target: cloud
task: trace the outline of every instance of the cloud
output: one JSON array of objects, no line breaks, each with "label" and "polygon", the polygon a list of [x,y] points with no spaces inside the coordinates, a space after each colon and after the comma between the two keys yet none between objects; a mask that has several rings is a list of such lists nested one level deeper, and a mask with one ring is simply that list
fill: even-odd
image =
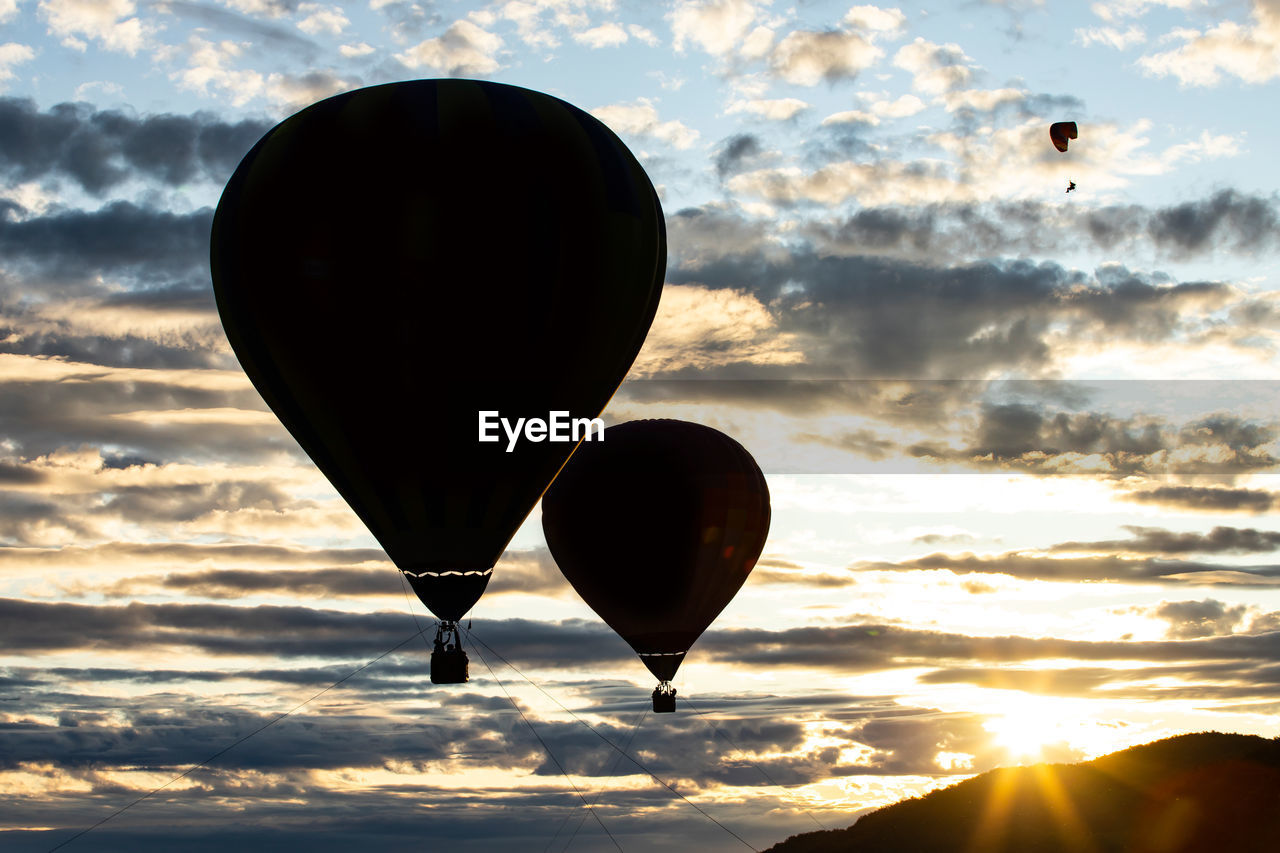
[{"label": "cloud", "polygon": [[[113,599],[163,591],[194,597],[229,600],[264,594],[337,600],[366,597],[403,598],[405,587],[393,565],[380,554],[371,558],[371,549],[353,550],[347,560],[357,564],[382,563],[374,568],[334,567],[322,565],[323,554],[303,551],[291,553],[292,562],[302,558],[317,564],[313,567],[269,570],[218,568],[129,577],[94,590]],[[500,560],[485,591],[486,598],[510,594],[561,596],[572,593],[545,547],[527,551],[507,552]],[[176,514],[180,519],[206,512],[207,501],[165,502],[166,489],[138,489],[133,495],[142,505],[129,508],[149,519]],[[265,506],[287,505],[292,499],[271,489],[267,484],[238,484],[222,482],[206,489],[215,491],[214,498],[227,497],[229,492],[242,490]],[[232,563],[235,558],[215,548],[206,552],[206,559]],[[180,499],[190,498],[195,489],[176,487]],[[252,564],[264,563],[264,554],[251,556]],[[232,507],[246,506],[250,501],[227,502]],[[76,590],[95,588],[77,585]]]},{"label": "cloud", "polygon": [[975,72],[971,59],[955,43],[939,44],[917,37],[912,43],[905,45],[896,52],[893,61],[894,65],[907,71],[913,75],[913,88],[930,95],[939,95],[962,88],[973,79]]},{"label": "cloud", "polygon": [[13,70],[14,66],[33,60],[35,53],[29,46],[14,42],[0,44],[0,88],[9,81],[15,79],[16,75]]},{"label": "cloud", "polygon": [[[186,215],[136,206],[132,202],[116,201],[94,211],[73,210],[15,221],[0,218],[0,251],[16,266],[32,265],[48,276],[86,276],[107,271],[126,272],[154,280],[168,278],[187,270],[204,268],[212,211],[207,208]],[[172,152],[166,164],[163,155],[146,168],[167,171],[176,180],[197,158]],[[81,173],[93,183],[111,182],[113,175]],[[133,153],[140,160],[145,158],[150,140],[141,140]],[[158,145],[168,134],[161,131],[154,140]]]},{"label": "cloud", "polygon": [[781,40],[771,53],[770,62],[772,70],[785,81],[796,85],[813,86],[823,81],[832,82],[843,79],[852,79],[871,66],[883,55],[882,51],[859,33],[834,31],[817,32],[807,31],[794,31]]},{"label": "cloud", "polygon": [[809,103],[796,98],[737,100],[731,103],[726,110],[726,114],[745,113],[756,115],[772,121],[784,121],[789,120],[810,107]]},{"label": "cloud", "polygon": [[187,68],[169,74],[179,88],[209,96],[221,93],[229,95],[233,106],[241,107],[262,94],[266,78],[260,73],[250,69],[235,69],[230,66],[245,53],[251,43],[226,40],[214,42],[193,35],[188,40],[183,56],[187,61]]},{"label": "cloud", "polygon": [[749,294],[722,289],[710,289],[692,283],[681,285],[667,285],[652,327],[631,371],[636,378],[656,373],[686,370],[697,371],[723,362],[727,357],[738,363],[762,365],[796,364],[803,360],[803,354],[794,347],[793,337],[779,331],[776,322],[764,305]]},{"label": "cloud", "polygon": [[1135,537],[1129,540],[1111,540],[1091,542],[1065,542],[1056,544],[1050,548],[1050,552],[1086,552],[1107,551],[1131,554],[1149,553],[1167,555],[1175,555],[1192,553],[1241,554],[1270,552],[1280,548],[1280,532],[1262,531],[1250,528],[1214,527],[1210,533],[1174,532],[1158,528],[1133,525],[1122,525]]},{"label": "cloud", "polygon": [[746,133],[740,133],[728,138],[722,142],[714,161],[718,176],[722,179],[742,169],[747,164],[764,153],[760,138],[756,134]]},{"label": "cloud", "polygon": [[1280,75],[1280,11],[1271,0],[1253,0],[1250,24],[1242,25],[1233,21],[1223,21],[1204,31],[1185,29],[1174,31],[1170,36],[1184,42],[1180,47],[1142,57],[1138,61],[1138,66],[1151,76],[1174,76],[1184,85],[1216,86],[1226,74],[1252,84],[1264,83]]},{"label": "cloud", "polygon": [[1059,413],[1051,415],[1037,407],[1021,403],[983,404],[978,423],[963,450],[923,444],[911,448],[913,455],[940,460],[965,461],[973,465],[1024,471],[1041,475],[1081,473],[1117,477],[1158,474],[1237,474],[1273,468],[1277,461],[1267,449],[1275,437],[1274,428],[1223,415],[1209,416],[1177,428],[1147,417],[1119,418],[1101,412]]},{"label": "cloud", "polygon": [[681,0],[667,15],[673,33],[674,47],[677,53],[684,52],[688,45],[692,44],[715,56],[725,56],[745,39],[752,23],[756,20],[757,10],[750,0]]},{"label": "cloud", "polygon": [[324,33],[335,36],[340,35],[350,21],[343,13],[340,7],[323,5],[319,3],[302,3],[297,6],[297,11],[306,16],[297,22],[298,28],[309,35]]},{"label": "cloud", "polygon": [[97,41],[107,50],[123,52],[131,56],[148,46],[156,30],[155,26],[134,16],[136,5],[132,0],[40,0],[38,7],[42,16],[48,23],[50,33],[62,37],[63,45],[83,51],[87,46],[80,36]]},{"label": "cloud", "polygon": [[1143,29],[1135,25],[1131,25],[1122,31],[1110,26],[1099,27],[1079,28],[1075,30],[1076,42],[1082,46],[1087,47],[1097,44],[1110,47],[1116,50],[1123,50],[1146,41],[1146,35]]},{"label": "cloud", "polygon": [[[1055,363],[1059,338],[1050,332],[1056,322],[1068,324],[1076,341],[1091,338],[1148,342],[1168,339],[1179,330],[1184,316],[1222,307],[1232,292],[1225,285],[1210,283],[1157,284],[1132,273],[1094,281],[1050,263],[982,262],[939,268],[911,261],[863,255],[848,257],[817,254],[812,247],[792,242],[779,258],[763,238],[756,246],[718,256],[714,243],[702,244],[696,265],[672,264],[667,275],[672,284],[694,283],[750,292],[778,318],[779,332],[797,334],[796,347],[806,354],[805,364],[820,370],[791,372],[791,378],[810,377],[942,379],[981,378],[1010,367],[1024,376],[1038,375]],[[707,235],[719,233],[710,226],[726,214],[707,210],[698,226]]]},{"label": "cloud", "polygon": [[[1064,187],[1068,177],[1101,192],[1127,186],[1133,177],[1164,174],[1182,164],[1237,155],[1240,138],[1202,132],[1198,138],[1170,144],[1161,151],[1149,151],[1149,123],[1142,119],[1125,128],[1104,124],[1092,126],[1088,143],[1064,161],[1046,140],[1043,118],[1027,117],[1011,127],[992,123],[974,124],[970,115],[949,129],[928,132],[918,140],[936,151],[936,156],[897,160],[885,148],[860,145],[850,152],[841,145],[816,151],[805,162],[736,175],[728,187],[739,196],[758,197],[773,204],[838,206],[853,202],[862,206],[923,205],[962,202],[1012,203],[1020,199],[1043,198],[1047,186]],[[994,110],[1015,109],[1020,113],[1027,99],[1015,91],[1010,101],[998,97],[986,104]],[[859,119],[863,116],[848,115],[841,118]]]},{"label": "cloud", "polygon": [[896,34],[904,28],[906,21],[906,17],[898,8],[886,9],[870,5],[860,5],[851,7],[842,19],[841,23],[856,30],[870,31],[878,33]]},{"label": "cloud", "polygon": [[594,49],[617,46],[625,43],[629,37],[627,31],[617,23],[609,22],[590,29],[574,33],[572,39]]},{"label": "cloud", "polygon": [[1091,5],[1090,10],[1104,21],[1117,22],[1126,18],[1136,18],[1146,15],[1152,7],[1160,7],[1187,10],[1204,4],[1206,0],[1100,0]]},{"label": "cloud", "polygon": [[259,120],[224,121],[208,113],[133,115],[117,111],[97,110],[85,104],[58,104],[42,112],[30,98],[0,98],[0,169],[10,181],[39,180],[52,177],[69,180],[90,193],[100,194],[131,178],[140,177],[174,186],[202,179],[218,185],[225,183],[242,157],[271,126]]},{"label": "cloud", "polygon": [[894,571],[944,570],[960,575],[971,573],[1002,574],[1025,580],[1073,582],[1150,583],[1173,584],[1216,584],[1231,586],[1266,588],[1280,584],[1280,565],[1243,566],[1151,558],[1135,558],[1112,555],[1081,557],[1049,557],[1037,552],[1008,552],[994,555],[956,554],[937,553],[897,562],[865,562],[856,564],[857,570]]},{"label": "cloud", "polygon": [[648,98],[641,98],[628,104],[612,104],[590,110],[591,114],[621,135],[635,135],[648,136],[670,145],[678,150],[684,150],[692,147],[699,137],[698,131],[691,129],[678,120],[661,121],[653,101]]},{"label": "cloud", "polygon": [[452,76],[485,75],[496,71],[502,66],[495,55],[504,47],[502,38],[464,19],[454,22],[441,36],[423,41],[401,53],[395,57],[411,69],[427,66]]},{"label": "cloud", "polygon": [[1205,599],[1201,601],[1163,601],[1148,610],[1152,616],[1170,622],[1167,634],[1171,639],[1188,639],[1231,634],[1241,624],[1248,609],[1245,605],[1231,605],[1212,599]]},{"label": "cloud", "polygon": [[1162,486],[1155,488],[1124,493],[1120,496],[1126,500],[1171,508],[1181,508],[1209,512],[1244,512],[1260,513],[1268,511],[1275,503],[1276,497],[1272,492],[1255,489],[1208,486]]},{"label": "cloud", "polygon": [[[29,459],[84,445],[112,448],[115,453],[151,460],[221,463],[237,460],[261,462],[282,456],[303,459],[296,443],[270,413],[239,370],[176,370],[108,367],[27,356],[0,355],[0,364],[8,372],[0,386],[7,403],[0,411],[0,427],[8,441],[7,450]],[[208,368],[208,358],[198,357],[192,359]],[[68,381],[51,381],[61,373]],[[127,339],[113,342],[120,347],[129,343]]]},{"label": "cloud", "polygon": [[275,4],[231,1],[227,4],[240,12],[200,2],[185,2],[181,0],[164,0],[163,4],[156,4],[153,8],[158,12],[193,21],[199,26],[226,34],[245,36],[256,49],[265,49],[272,52],[289,51],[311,66],[316,60],[319,52],[315,43],[299,34],[294,28],[286,24],[268,22],[257,16],[280,20],[298,8],[295,1]]},{"label": "cloud", "polygon": [[[1280,230],[1280,216],[1275,199],[1224,189],[1204,198],[1156,208],[1133,205],[1108,205],[1068,215],[1058,206],[1030,200],[992,203],[956,202],[913,205],[868,205],[845,217],[811,220],[802,230],[824,250],[844,254],[894,254],[908,259],[922,252],[954,259],[1017,254],[1047,255],[1085,244],[1109,252],[1147,249],[1178,260],[1232,253],[1243,255],[1275,248]],[[860,119],[878,122],[875,116],[863,113]],[[751,164],[745,162],[735,173],[747,170]]]}]

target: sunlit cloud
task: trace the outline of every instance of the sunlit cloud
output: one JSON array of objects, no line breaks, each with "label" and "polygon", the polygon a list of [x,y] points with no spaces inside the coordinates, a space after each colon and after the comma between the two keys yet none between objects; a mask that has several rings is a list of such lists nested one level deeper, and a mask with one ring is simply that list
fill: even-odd
[{"label": "sunlit cloud", "polygon": [[428,39],[396,55],[399,60],[412,70],[425,66],[452,76],[479,75],[491,74],[502,66],[496,55],[504,47],[502,38],[463,18],[455,22],[439,37]]},{"label": "sunlit cloud", "polygon": [[690,128],[678,120],[661,121],[654,101],[646,97],[631,103],[606,105],[592,109],[590,113],[619,133],[625,135],[632,134],[652,137],[679,150],[687,149],[693,146],[699,137],[699,132]]},{"label": "sunlit cloud", "polygon": [[41,0],[38,7],[42,16],[48,23],[50,33],[61,36],[63,45],[83,52],[87,47],[86,38],[100,43],[105,49],[122,52],[131,56],[148,46],[158,28],[136,16],[137,7],[133,0]]}]

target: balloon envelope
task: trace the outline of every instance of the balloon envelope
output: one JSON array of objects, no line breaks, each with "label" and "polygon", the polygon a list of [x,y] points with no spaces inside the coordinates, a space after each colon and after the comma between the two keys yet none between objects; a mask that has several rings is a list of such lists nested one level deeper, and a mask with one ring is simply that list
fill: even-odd
[{"label": "balloon envelope", "polygon": [[659,302],[665,267],[665,232],[659,200],[640,165],[613,132],[588,114],[550,95],[490,82],[450,79],[400,82],[341,94],[308,107],[270,130],[239,164],[217,207],[211,237],[212,280],[224,328],[239,360],[266,402],[371,531],[439,618],[456,621],[475,603],[506,544],[571,452],[574,443],[520,440],[509,453],[506,435],[491,443],[478,442],[478,412],[493,411],[512,422],[560,411],[591,419],[603,409],[639,350]]},{"label": "balloon envelope", "polygon": [[544,496],[542,508],[544,534],[559,568],[586,603],[636,651],[654,676],[670,682],[689,648],[742,587],[764,546],[770,523],[769,490],[759,467],[739,442],[708,426],[673,420],[643,420],[606,428],[603,441],[582,444]]},{"label": "balloon envelope", "polygon": [[1078,135],[1077,126],[1075,122],[1057,122],[1050,125],[1050,137],[1053,144],[1059,152],[1064,152],[1068,150],[1068,140],[1076,139]]}]

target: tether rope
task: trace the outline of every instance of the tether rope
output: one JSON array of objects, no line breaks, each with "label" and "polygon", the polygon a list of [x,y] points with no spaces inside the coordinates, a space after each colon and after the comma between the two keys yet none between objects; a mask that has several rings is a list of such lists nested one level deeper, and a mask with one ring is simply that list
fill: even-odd
[{"label": "tether rope", "polygon": [[201,768],[323,695],[399,649],[422,634],[420,630],[389,649],[287,711],[280,714],[271,720],[156,788],[51,848],[47,853],[53,853],[91,831],[113,819],[134,806]]},{"label": "tether rope", "polygon": [[480,638],[473,631],[467,630],[468,636],[476,643],[484,646],[494,657],[503,662],[527,682],[545,695],[559,707],[616,751],[620,753],[652,778],[659,784],[678,797],[720,828],[756,853],[760,851],[732,830],[660,778],[636,758],[622,750],[588,723],[580,718],[539,685],[530,679]]},{"label": "tether rope", "polygon": [[[758,770],[770,785],[778,789],[784,794],[790,796],[784,787],[775,782],[764,769],[749,758],[744,750],[708,718],[686,697],[682,695],[681,699],[701,718],[711,727],[714,732],[722,737],[753,767]],[[797,803],[800,807],[820,829],[828,830],[802,803]]]},{"label": "tether rope", "polygon": [[[644,709],[640,714],[623,747],[623,751],[629,749],[642,723],[648,714],[648,709]],[[562,849],[562,853],[569,850],[585,822],[586,816],[582,815],[565,845]],[[623,757],[623,753],[615,754],[613,764],[609,771],[609,776],[615,772]],[[545,853],[550,849],[551,844],[572,815],[567,815],[560,828],[544,850]],[[603,787],[598,793],[594,802],[597,803],[604,797],[605,791]]]},{"label": "tether rope", "polygon": [[586,799],[574,783],[572,779],[546,743],[502,682],[496,675],[483,654],[476,645],[473,637],[472,647],[488,670],[492,678],[500,687],[529,729],[541,745],[548,756],[556,766],[579,798],[603,830],[620,852],[624,853],[623,849],[617,840],[605,825],[590,803]]}]

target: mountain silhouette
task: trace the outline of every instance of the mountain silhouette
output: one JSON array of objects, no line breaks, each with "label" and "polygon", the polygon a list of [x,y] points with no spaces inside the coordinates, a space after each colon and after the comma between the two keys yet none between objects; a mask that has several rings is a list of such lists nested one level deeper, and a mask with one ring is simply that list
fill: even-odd
[{"label": "mountain silhouette", "polygon": [[1181,735],[1131,748],[1078,764],[1048,764],[994,769],[950,787],[869,812],[848,828],[795,835],[764,853],[1197,853],[1277,853],[1280,849],[1280,739],[1212,732]]}]

